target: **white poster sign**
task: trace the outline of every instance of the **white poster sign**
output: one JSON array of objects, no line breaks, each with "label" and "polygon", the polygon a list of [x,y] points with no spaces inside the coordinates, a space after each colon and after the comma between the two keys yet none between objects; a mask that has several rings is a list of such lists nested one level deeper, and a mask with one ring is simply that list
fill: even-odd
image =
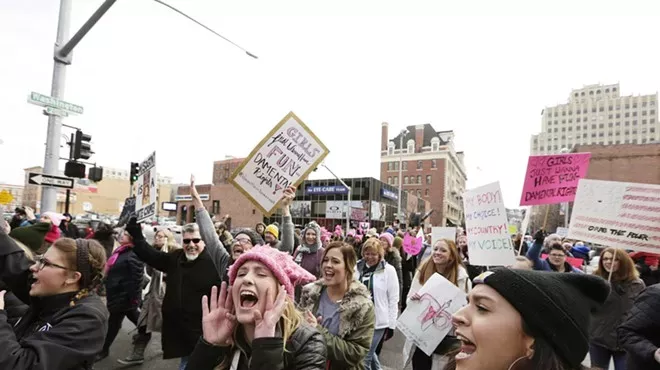
[{"label": "white poster sign", "polygon": [[397,327],[406,337],[408,341],[412,342],[429,357],[452,328],[452,315],[467,304],[466,295],[463,291],[436,272],[422,287],[418,292],[421,299],[408,303],[406,309],[397,320]]},{"label": "white poster sign", "polygon": [[590,242],[610,247],[654,253],[660,253],[660,186],[656,185],[582,179],[579,182],[569,227],[568,238]]},{"label": "white poster sign", "polygon": [[557,227],[556,231],[556,235],[557,234],[563,238],[567,237],[569,230],[568,228],[564,227]]},{"label": "white poster sign", "polygon": [[313,171],[329,152],[327,148],[314,134],[294,113],[290,112],[285,118],[278,123],[256,147],[237,169],[229,180],[266,215],[270,216],[274,211],[286,188],[297,185],[301,182]]},{"label": "white poster sign", "polygon": [[136,184],[135,182],[136,190],[135,211],[138,222],[156,215],[157,205],[157,183],[156,160],[156,153],[154,152],[140,164],[140,170]]},{"label": "white poster sign", "polygon": [[370,216],[371,220],[383,221],[385,220],[386,206],[384,203],[382,203],[375,201],[371,201],[371,214]]},{"label": "white poster sign", "polygon": [[515,259],[513,243],[508,231],[508,222],[499,183],[495,182],[484,186],[466,191],[463,196],[465,210],[466,230],[470,260],[470,265],[491,266],[509,266],[513,264]]},{"label": "white poster sign", "polygon": [[431,231],[432,245],[435,245],[436,242],[442,239],[448,239],[456,242],[456,227],[432,227]]}]

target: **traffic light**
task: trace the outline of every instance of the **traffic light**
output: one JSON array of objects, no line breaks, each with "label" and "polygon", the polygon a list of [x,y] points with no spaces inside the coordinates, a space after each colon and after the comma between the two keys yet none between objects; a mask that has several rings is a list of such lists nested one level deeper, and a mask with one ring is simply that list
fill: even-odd
[{"label": "traffic light", "polygon": [[130,175],[130,183],[132,184],[136,182],[138,178],[139,172],[139,163],[132,162],[131,164]]},{"label": "traffic light", "polygon": [[68,161],[65,166],[65,176],[75,178],[85,178],[85,174],[86,168],[85,164],[76,162],[74,161]]},{"label": "traffic light", "polygon": [[76,159],[81,159],[86,160],[90,158],[93,153],[91,150],[90,142],[92,138],[91,135],[85,134],[80,130],[77,130],[75,136],[74,142],[73,159],[78,160]]},{"label": "traffic light", "polygon": [[100,182],[103,178],[103,167],[96,167],[96,166],[89,169],[88,178],[91,181],[96,182]]}]

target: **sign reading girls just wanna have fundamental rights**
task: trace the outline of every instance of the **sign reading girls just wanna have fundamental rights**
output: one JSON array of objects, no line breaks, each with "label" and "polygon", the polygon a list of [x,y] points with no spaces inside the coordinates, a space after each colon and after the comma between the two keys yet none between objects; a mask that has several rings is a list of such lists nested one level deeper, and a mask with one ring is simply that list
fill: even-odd
[{"label": "sign reading girls just wanna have fundamental rights", "polygon": [[230,181],[266,215],[271,215],[282,196],[285,189],[290,186],[296,186],[308,176],[328,154],[329,150],[316,136],[294,113],[290,112],[278,123],[254,149],[233,174]]},{"label": "sign reading girls just wanna have fundamental rights", "polygon": [[564,154],[537,156],[530,156],[529,158],[520,205],[530,205],[553,204],[573,201],[577,190],[577,186],[580,179],[586,176],[591,153],[571,153],[569,154]]}]

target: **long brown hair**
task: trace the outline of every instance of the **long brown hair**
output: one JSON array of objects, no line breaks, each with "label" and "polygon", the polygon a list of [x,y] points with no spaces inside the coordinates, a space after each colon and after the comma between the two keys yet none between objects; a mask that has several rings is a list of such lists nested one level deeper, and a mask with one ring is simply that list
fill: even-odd
[{"label": "long brown hair", "polygon": [[440,274],[455,285],[458,283],[458,279],[459,267],[462,266],[462,263],[458,250],[454,241],[447,239],[440,239],[432,246],[434,247],[443,241],[447,245],[450,252],[450,259],[444,273],[441,273],[434,262],[432,256],[429,256],[418,269],[419,275],[419,281],[422,286],[435,272]]},{"label": "long brown hair", "polygon": [[324,251],[323,257],[321,260],[321,266],[329,251],[333,249],[338,249],[342,255],[344,260],[347,280],[347,287],[350,287],[351,283],[353,280],[353,275],[357,260],[356,254],[354,248],[350,245],[342,241],[333,241],[327,245]]},{"label": "long brown hair", "polygon": [[606,253],[610,253],[613,259],[612,266],[614,266],[614,259],[619,262],[619,266],[617,270],[613,272],[611,280],[617,282],[628,282],[633,281],[639,278],[639,273],[635,266],[634,262],[630,256],[623,250],[610,247],[602,251],[598,264],[598,268],[594,271],[594,275],[597,275],[607,280],[610,274],[604,267],[603,262],[603,257]]}]

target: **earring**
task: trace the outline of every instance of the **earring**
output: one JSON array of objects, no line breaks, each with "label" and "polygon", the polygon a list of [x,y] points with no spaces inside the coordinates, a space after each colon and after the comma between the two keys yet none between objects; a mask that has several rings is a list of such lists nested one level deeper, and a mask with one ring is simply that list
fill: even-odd
[{"label": "earring", "polygon": [[533,348],[529,348],[527,353],[527,357],[530,361],[534,356],[534,354],[535,352]]}]

